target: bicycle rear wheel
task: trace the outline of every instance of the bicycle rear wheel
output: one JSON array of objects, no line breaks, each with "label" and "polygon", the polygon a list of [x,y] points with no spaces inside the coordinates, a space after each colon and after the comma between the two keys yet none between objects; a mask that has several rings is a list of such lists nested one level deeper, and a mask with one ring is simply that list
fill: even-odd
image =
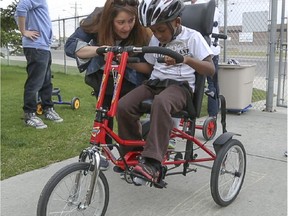
[{"label": "bicycle rear wheel", "polygon": [[244,180],[246,169],[246,153],[244,148],[241,142],[235,139],[231,139],[221,147],[217,153],[216,159],[213,164],[211,175],[210,184],[211,193],[214,200],[218,205],[222,206],[226,206],[233,202],[236,198],[240,191]]},{"label": "bicycle rear wheel", "polygon": [[37,211],[37,216],[72,215],[101,216],[105,215],[107,208],[109,200],[109,188],[107,180],[103,173],[100,171],[97,181],[95,185],[90,205],[85,206],[86,195],[90,185],[92,175],[93,171],[89,170],[91,164],[84,162],[76,162],[60,169],[57,173],[55,173],[47,183],[44,188],[41,194],[38,202]]}]

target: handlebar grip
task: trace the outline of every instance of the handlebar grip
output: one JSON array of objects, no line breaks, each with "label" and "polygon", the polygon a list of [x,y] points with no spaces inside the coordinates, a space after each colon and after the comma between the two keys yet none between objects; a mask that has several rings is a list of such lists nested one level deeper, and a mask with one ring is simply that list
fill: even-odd
[{"label": "handlebar grip", "polygon": [[107,53],[107,49],[106,48],[108,47],[98,47],[96,51],[97,54],[100,55],[104,55],[102,54]]},{"label": "handlebar grip", "polygon": [[223,34],[218,34],[212,33],[212,38],[214,38],[225,39],[223,40],[227,39],[227,35]]},{"label": "handlebar grip", "polygon": [[127,63],[139,63],[140,61],[141,60],[137,57],[129,57],[127,61]]},{"label": "handlebar grip", "polygon": [[145,46],[143,47],[142,48],[142,52],[145,53],[156,53],[166,55],[170,57],[175,59],[176,63],[182,63],[184,61],[184,57],[180,54],[170,49],[168,49],[164,47],[149,46]]}]

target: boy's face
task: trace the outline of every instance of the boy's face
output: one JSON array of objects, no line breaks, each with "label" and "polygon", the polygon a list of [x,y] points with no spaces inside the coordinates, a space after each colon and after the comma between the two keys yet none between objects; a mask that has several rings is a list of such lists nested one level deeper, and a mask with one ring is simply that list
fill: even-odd
[{"label": "boy's face", "polygon": [[150,27],[150,28],[154,35],[160,42],[162,44],[166,44],[170,42],[172,38],[173,35],[172,35],[175,31],[179,23],[178,24],[177,20],[173,20],[175,21],[170,22],[172,26],[173,30],[173,32],[172,32],[167,23],[164,23],[156,24]]}]

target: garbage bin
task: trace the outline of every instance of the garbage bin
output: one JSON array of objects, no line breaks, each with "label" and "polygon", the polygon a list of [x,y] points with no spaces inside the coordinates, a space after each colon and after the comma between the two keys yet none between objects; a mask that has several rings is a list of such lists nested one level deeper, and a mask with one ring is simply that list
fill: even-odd
[{"label": "garbage bin", "polygon": [[255,72],[256,65],[245,65],[241,64],[239,65],[223,64],[219,64],[218,77],[220,94],[224,96],[226,100],[226,110],[239,113],[245,112],[251,105],[252,99],[253,83]]}]

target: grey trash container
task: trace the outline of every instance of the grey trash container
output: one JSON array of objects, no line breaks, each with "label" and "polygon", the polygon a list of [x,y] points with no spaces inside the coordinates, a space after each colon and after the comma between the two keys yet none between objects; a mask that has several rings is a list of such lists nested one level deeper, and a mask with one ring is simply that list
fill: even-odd
[{"label": "grey trash container", "polygon": [[219,84],[219,88],[220,94],[224,96],[226,100],[226,109],[229,111],[234,111],[240,113],[244,112],[251,106],[252,100],[253,82],[255,74],[256,65],[246,65],[242,64],[238,65],[226,64],[219,64],[218,76]]}]

